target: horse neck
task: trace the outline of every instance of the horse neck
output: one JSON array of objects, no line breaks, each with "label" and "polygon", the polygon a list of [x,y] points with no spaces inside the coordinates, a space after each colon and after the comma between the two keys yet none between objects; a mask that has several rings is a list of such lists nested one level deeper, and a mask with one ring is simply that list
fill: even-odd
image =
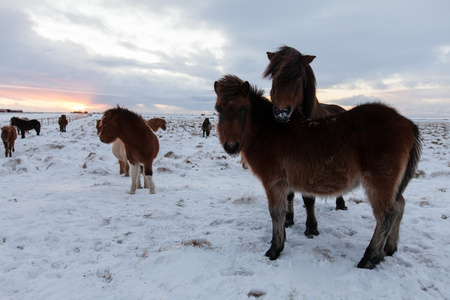
[{"label": "horse neck", "polygon": [[309,118],[314,119],[321,118],[325,117],[329,115],[322,107],[316,97],[314,97],[314,100],[311,112]]},{"label": "horse neck", "polygon": [[141,125],[141,122],[122,122],[125,126],[122,127],[128,129],[118,132],[117,137],[122,140],[125,144],[131,145],[135,145],[139,143],[144,137],[137,133],[144,132],[142,128],[149,128],[145,123]]},{"label": "horse neck", "polygon": [[246,132],[241,135],[245,135],[245,142],[242,143],[242,148],[245,154],[247,148],[256,141],[256,137],[259,133],[264,131],[266,127],[269,127],[275,124],[273,113],[273,105],[268,101],[262,98],[256,97],[251,98],[251,107],[252,105],[251,115],[249,120],[247,120],[249,128]]}]

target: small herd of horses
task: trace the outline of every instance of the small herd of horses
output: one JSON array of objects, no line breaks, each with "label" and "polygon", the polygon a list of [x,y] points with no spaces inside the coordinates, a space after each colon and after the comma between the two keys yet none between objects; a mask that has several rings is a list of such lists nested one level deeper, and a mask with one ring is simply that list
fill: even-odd
[{"label": "small herd of horses", "polygon": [[[1,127],[1,136],[5,149],[5,157],[12,157],[12,154],[15,150],[15,141],[17,138],[17,132],[23,140],[25,137],[25,133],[31,130],[35,130],[37,135],[39,135],[41,130],[41,123],[35,119],[29,120],[26,118],[22,118],[12,117],[10,121],[10,126],[5,126]],[[66,129],[68,122],[66,115],[63,114],[58,120],[59,127],[61,132],[66,132]]]},{"label": "small herd of horses", "polygon": [[[264,91],[234,75],[225,75],[214,83],[214,90],[217,96],[215,107],[218,114],[217,134],[223,149],[231,156],[241,155],[242,160],[260,180],[266,192],[273,230],[271,245],[265,255],[272,260],[277,259],[283,250],[286,239],[285,228],[294,225],[294,192],[301,192],[306,210],[306,226],[305,235],[310,238],[319,233],[314,210],[316,196],[337,196],[336,209],[347,210],[342,195],[360,185],[364,188],[376,220],[376,227],[371,240],[357,267],[371,269],[384,260],[385,256],[392,256],[397,250],[400,226],[405,204],[403,193],[415,173],[420,158],[422,142],[418,127],[391,107],[380,103],[372,103],[359,105],[347,111],[339,106],[319,103],[316,94],[316,78],[310,65],[316,56],[302,54],[294,48],[283,46],[276,52],[267,52],[269,63],[262,76],[272,79],[270,100],[264,96]],[[159,151],[159,142],[155,132],[160,128],[166,130],[165,119],[156,118],[146,121],[138,114],[125,108],[118,106],[105,111],[96,125],[100,141],[108,144],[113,143],[113,153],[119,161],[120,172],[131,177],[130,195],[140,188],[140,174],[144,174],[144,187],[148,187],[151,194],[155,193],[152,164]],[[14,117],[10,125],[19,127],[23,139],[25,130],[35,129],[39,136],[40,124],[35,120],[25,123]],[[208,136],[213,126],[207,117],[202,124],[203,137]],[[61,132],[65,131],[66,122],[60,122]]]}]

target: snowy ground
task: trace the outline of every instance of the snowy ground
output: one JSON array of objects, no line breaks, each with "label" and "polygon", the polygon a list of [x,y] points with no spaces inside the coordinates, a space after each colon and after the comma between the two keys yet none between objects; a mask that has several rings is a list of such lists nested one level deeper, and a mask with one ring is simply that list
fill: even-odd
[{"label": "snowy ground", "polygon": [[[370,240],[375,224],[371,209],[362,190],[357,190],[345,196],[348,211],[335,211],[334,199],[317,199],[316,212],[321,235],[309,240],[303,235],[305,216],[300,195],[296,194],[296,224],[288,229],[285,250],[277,261],[271,261],[263,255],[270,245],[271,223],[264,190],[252,173],[242,168],[239,159],[227,156],[219,144],[215,129],[209,138],[202,138],[200,126],[203,116],[166,116],[168,130],[157,133],[162,148],[154,164],[154,178],[157,193],[151,196],[147,190],[138,190],[135,195],[129,195],[130,179],[119,175],[119,166],[111,151],[111,145],[102,144],[96,135],[95,124],[100,114],[69,122],[67,133],[60,133],[56,124],[43,126],[40,137],[32,132],[24,139],[18,139],[12,159],[0,154],[0,299],[306,299],[450,299],[450,150],[449,121],[417,121],[424,137],[424,148],[417,178],[410,183],[404,195],[407,203],[401,227],[399,251],[372,271],[355,268]],[[11,114],[0,114],[0,125],[7,125]]]}]

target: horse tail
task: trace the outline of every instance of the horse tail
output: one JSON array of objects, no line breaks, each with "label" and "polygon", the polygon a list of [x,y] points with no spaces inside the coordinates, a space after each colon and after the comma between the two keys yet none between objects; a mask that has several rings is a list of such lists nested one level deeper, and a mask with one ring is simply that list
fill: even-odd
[{"label": "horse tail", "polygon": [[422,146],[422,138],[417,125],[411,122],[413,127],[414,141],[413,147],[411,148],[408,161],[405,172],[399,186],[397,194],[397,199],[403,193],[411,179],[414,177],[421,154]]}]

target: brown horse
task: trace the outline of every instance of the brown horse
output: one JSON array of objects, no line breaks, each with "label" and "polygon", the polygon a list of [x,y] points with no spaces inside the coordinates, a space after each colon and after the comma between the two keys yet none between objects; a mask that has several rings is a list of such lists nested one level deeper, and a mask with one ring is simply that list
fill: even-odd
[{"label": "brown horse", "polygon": [[66,126],[68,125],[68,121],[66,117],[67,116],[63,114],[58,120],[58,123],[60,127],[60,132],[66,132]]},{"label": "brown horse", "polygon": [[130,165],[131,181],[132,181],[129,193],[134,194],[137,187],[136,183],[139,176],[140,164],[144,165],[145,182],[146,180],[151,194],[155,193],[155,185],[153,181],[153,175],[152,164],[159,151],[159,143],[158,139],[152,130],[147,125],[144,119],[139,115],[125,108],[117,107],[105,111],[98,127],[100,140],[104,143],[111,143],[118,138],[123,142],[125,147],[126,157]]},{"label": "brown horse", "polygon": [[[112,152],[114,156],[118,159],[119,165],[119,174],[124,174],[125,177],[129,177],[129,166],[128,161],[126,156],[126,152],[124,143],[118,137],[113,143],[112,148]],[[153,118],[146,121],[147,125],[155,132],[160,128],[166,131],[166,120],[159,118]],[[141,187],[140,176],[139,174],[136,184],[138,189],[142,188]],[[144,188],[148,188],[146,181],[144,179]]]},{"label": "brown horse", "polygon": [[205,132],[206,134],[207,138],[208,137],[212,128],[212,125],[209,119],[210,118],[205,118],[202,124],[203,137],[205,137]]},{"label": "brown horse", "polygon": [[150,119],[146,121],[147,125],[155,132],[160,128],[165,131],[166,131],[166,120],[164,119],[155,117],[155,118]]},{"label": "brown horse", "polygon": [[[310,119],[325,117],[346,111],[345,109],[337,105],[323,104],[319,104],[316,95],[316,79],[310,64],[316,56],[303,55],[295,49],[287,46],[282,46],[276,53],[266,52],[270,62],[262,76],[272,78],[271,100],[274,104],[274,111],[275,119],[280,122],[288,122],[291,114],[297,111]],[[310,238],[320,233],[317,229],[317,222],[314,211],[315,197],[306,197],[302,195],[307,214],[305,235]],[[287,216],[286,223],[288,227],[294,224],[294,216],[293,201],[289,201],[290,211]],[[346,210],[345,201],[340,194],[336,199],[336,210]]]},{"label": "brown horse", "polygon": [[307,195],[331,196],[349,191],[361,183],[372,206],[377,224],[371,241],[358,265],[361,268],[373,268],[388,255],[392,255],[397,249],[400,222],[402,217],[405,203],[402,194],[414,174],[421,153],[421,140],[417,126],[399,114],[393,109],[381,104],[365,104],[335,116],[313,120],[294,114],[289,123],[276,122],[273,112],[273,103],[262,96],[263,92],[234,76],[226,75],[213,85],[217,96],[216,109],[219,114],[218,131],[220,141],[227,154],[236,155],[242,152],[255,175],[260,179],[266,191],[273,228],[273,236],[270,249],[265,254],[272,260],[277,258],[284,248],[285,238],[285,220],[288,207],[286,199],[291,191],[299,191]]},{"label": "brown horse", "polygon": [[17,139],[17,135],[16,128],[13,126],[4,126],[2,127],[1,128],[1,137],[4,144],[5,150],[5,157],[12,157],[12,152],[16,151],[15,150],[15,140]]}]

